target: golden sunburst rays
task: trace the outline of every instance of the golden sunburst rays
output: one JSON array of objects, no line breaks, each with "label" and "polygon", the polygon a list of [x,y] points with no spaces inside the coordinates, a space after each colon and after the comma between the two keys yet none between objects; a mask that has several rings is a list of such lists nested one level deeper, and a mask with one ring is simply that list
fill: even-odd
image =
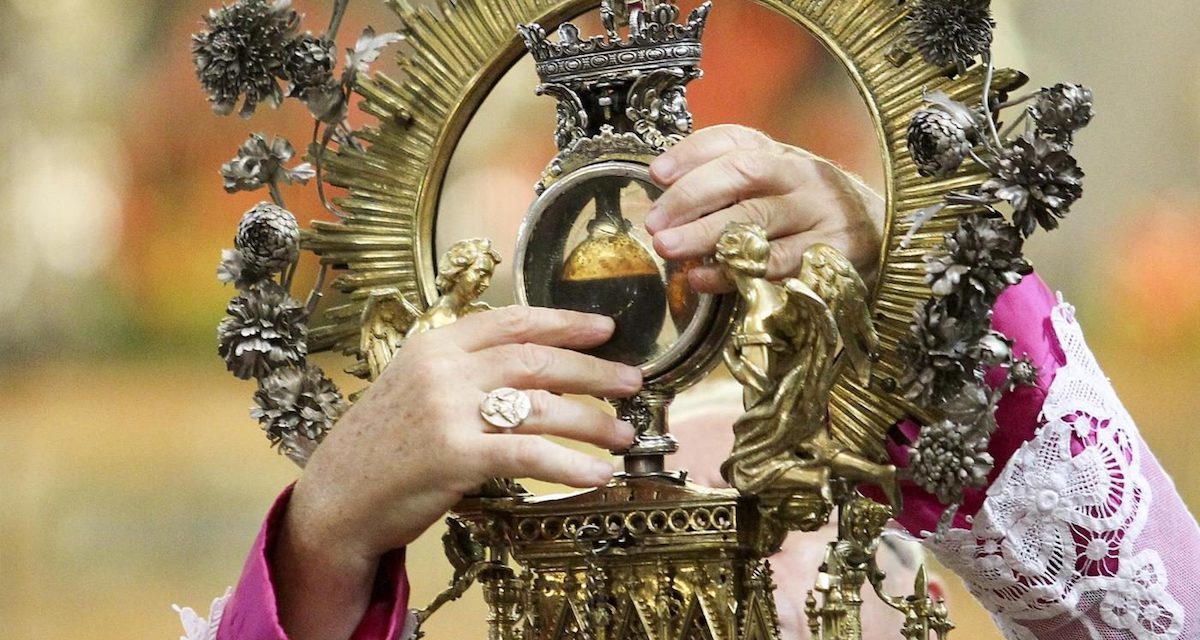
[{"label": "golden sunburst rays", "polygon": [[406,45],[397,56],[403,75],[396,81],[382,74],[360,78],[356,88],[362,109],[378,121],[356,133],[366,150],[343,147],[328,156],[325,165],[329,182],[350,192],[337,203],[346,216],[338,222],[317,221],[304,239],[304,246],[340,272],[331,285],[343,298],[325,311],[310,333],[310,350],[352,352],[357,345],[360,313],[371,288],[395,286],[410,300],[422,307],[433,297],[433,235],[436,201],[445,169],[470,114],[511,63],[523,51],[514,26],[565,12],[579,12],[599,3],[553,0],[443,0],[433,8],[412,6],[405,0],[388,2],[398,17]]},{"label": "golden sunburst rays", "polygon": [[[836,437],[855,450],[881,461],[887,459],[884,433],[899,420],[911,415],[924,420],[932,418],[926,410],[903,399],[896,389],[905,367],[898,353],[898,344],[909,332],[914,309],[931,297],[925,278],[924,254],[942,245],[945,234],[954,230],[967,209],[962,207],[944,208],[911,234],[915,212],[939,203],[949,191],[969,191],[987,179],[986,168],[968,163],[957,174],[944,179],[921,177],[907,150],[907,129],[915,111],[922,106],[925,92],[941,91],[970,105],[982,98],[985,70],[977,67],[958,77],[950,77],[945,69],[929,65],[918,54],[894,55],[905,50],[905,7],[889,0],[762,0],[766,5],[808,28],[844,64],[865,100],[875,123],[884,161],[888,198],[888,216],[873,309],[879,340],[880,361],[875,365],[870,386],[866,389],[849,375],[842,375],[830,398],[831,429]],[[1002,87],[1017,80],[1016,72],[1000,71],[995,84]],[[900,243],[908,235],[907,247]]]},{"label": "golden sunburst rays", "polygon": [[[361,310],[371,288],[395,286],[418,306],[433,298],[433,233],[436,205],[446,165],[471,114],[506,69],[523,53],[515,28],[518,23],[539,22],[550,25],[599,5],[597,0],[440,0],[434,9],[414,7],[404,0],[389,2],[399,18],[406,43],[398,57],[403,74],[397,81],[380,74],[358,81],[362,109],[378,120],[358,133],[367,149],[341,148],[326,160],[329,182],[350,192],[338,202],[346,217],[338,222],[315,222],[304,244],[341,272],[332,284],[343,298],[328,309],[310,334],[310,350],[355,350]],[[807,28],[843,63],[861,92],[876,124],[888,188],[888,218],[874,308],[881,353],[869,389],[844,376],[832,393],[831,416],[838,437],[854,448],[880,460],[885,458],[883,433],[906,414],[929,420],[926,412],[896,395],[895,387],[904,369],[896,348],[908,332],[914,308],[931,296],[924,279],[924,253],[941,245],[968,209],[952,206],[941,211],[910,235],[913,213],[937,203],[951,190],[970,191],[987,177],[985,168],[968,162],[956,175],[943,179],[921,177],[907,150],[907,127],[925,92],[942,91],[954,99],[977,104],[984,84],[984,70],[977,67],[955,78],[913,54],[903,55],[905,6],[890,0],[761,0],[764,4]],[[1017,73],[998,71],[996,86],[1016,82]]]}]

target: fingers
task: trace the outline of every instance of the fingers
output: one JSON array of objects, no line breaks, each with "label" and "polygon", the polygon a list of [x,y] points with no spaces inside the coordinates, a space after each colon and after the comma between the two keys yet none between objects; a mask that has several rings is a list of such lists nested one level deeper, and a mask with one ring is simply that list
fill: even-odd
[{"label": "fingers", "polygon": [[798,154],[789,153],[780,147],[776,149],[736,150],[720,156],[684,174],[657,199],[646,219],[646,230],[655,233],[693,221],[709,213],[750,198],[786,194],[802,186],[806,173],[805,160]]},{"label": "fingers", "polygon": [[[814,232],[809,232],[789,236],[772,241],[768,262],[766,278],[772,280],[779,280],[797,275],[802,264],[804,252],[813,245],[819,243],[827,244],[847,255],[852,255],[858,248],[851,246],[851,240],[843,234]],[[725,277],[718,266],[706,265],[692,269],[688,273],[689,285],[699,293],[709,293],[718,294],[733,292],[733,286]],[[865,281],[870,282],[870,265],[856,265]]]},{"label": "fingers", "polygon": [[742,201],[678,227],[663,230],[654,235],[653,244],[656,251],[665,258],[673,260],[683,260],[713,255],[717,241],[730,222],[749,222],[763,227],[771,239],[795,234],[808,230],[812,216],[794,210],[804,208],[792,198],[777,196]]},{"label": "fingers", "polygon": [[621,450],[629,447],[633,442],[635,431],[629,423],[620,420],[596,407],[540,390],[526,391],[532,404],[530,415],[517,429],[517,433],[525,435],[552,435],[590,444],[612,450]]},{"label": "fingers", "polygon": [[440,336],[452,341],[465,351],[471,352],[510,343],[531,343],[571,349],[579,349],[597,346],[609,339],[615,326],[610,317],[564,310],[513,305],[498,309],[467,315],[440,329]]},{"label": "fingers", "polygon": [[737,125],[726,124],[706,128],[692,133],[654,160],[650,165],[651,177],[661,185],[670,185],[681,176],[695,168],[731,151],[762,149],[776,144],[770,138],[758,131]]},{"label": "fingers", "polygon": [[536,435],[505,434],[487,438],[486,447],[479,453],[486,463],[487,473],[480,480],[493,476],[515,478],[527,478],[579,487],[601,486],[611,478],[613,469],[609,463],[557,444]]},{"label": "fingers", "polygon": [[689,286],[699,293],[723,294],[732,292],[736,289],[725,277],[719,267],[706,265],[692,269],[687,274]]},{"label": "fingers", "polygon": [[544,389],[552,392],[582,394],[600,397],[627,397],[641,388],[642,373],[638,368],[559,348],[530,343],[498,345],[478,352],[479,365],[466,373],[483,389],[505,387]]}]

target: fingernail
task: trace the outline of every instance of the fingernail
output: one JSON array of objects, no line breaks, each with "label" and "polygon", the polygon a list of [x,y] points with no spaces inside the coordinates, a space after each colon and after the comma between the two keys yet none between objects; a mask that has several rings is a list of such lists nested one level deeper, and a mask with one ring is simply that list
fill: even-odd
[{"label": "fingernail", "polygon": [[611,317],[598,314],[592,314],[594,324],[597,329],[610,333],[615,330],[615,322]]},{"label": "fingernail", "polygon": [[599,485],[606,484],[611,478],[614,470],[611,464],[601,460],[595,459],[590,470],[590,475],[592,475],[594,484]]},{"label": "fingernail", "polygon": [[670,181],[674,176],[674,172],[676,168],[676,162],[670,156],[662,155],[652,161],[650,166],[651,170],[657,177],[663,181]]},{"label": "fingernail", "polygon": [[666,214],[656,202],[649,211],[645,220],[645,229],[652,234],[658,232],[661,228],[665,226],[666,220]]},{"label": "fingernail", "polygon": [[681,234],[678,230],[668,229],[655,235],[656,240],[663,251],[669,252],[676,249],[681,239]]},{"label": "fingernail", "polygon": [[632,442],[636,435],[636,431],[632,424],[627,421],[618,419],[616,421],[616,433],[619,443],[624,444],[628,444]]},{"label": "fingernail", "polygon": [[643,380],[642,374],[640,369],[636,367],[632,367],[626,366],[621,374],[621,378],[626,384],[635,388],[640,388]]}]

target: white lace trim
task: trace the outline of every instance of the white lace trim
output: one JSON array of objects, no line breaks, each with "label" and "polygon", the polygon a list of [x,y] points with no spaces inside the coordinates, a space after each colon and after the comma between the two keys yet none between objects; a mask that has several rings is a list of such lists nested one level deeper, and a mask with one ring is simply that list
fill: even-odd
[{"label": "white lace trim", "polygon": [[173,604],[172,607],[180,616],[185,635],[181,636],[179,640],[216,640],[217,633],[224,609],[232,594],[232,587],[228,587],[222,596],[215,598],[211,604],[208,619],[202,618],[190,607],[182,607]]},{"label": "white lace trim", "polygon": [[416,614],[416,610],[408,609],[399,634],[399,640],[415,640],[418,638],[417,633],[418,626]]},{"label": "white lace trim", "polygon": [[1183,626],[1184,610],[1167,590],[1167,575],[1157,552],[1147,548],[1135,553],[1135,544],[1145,524],[1151,500],[1150,486],[1142,472],[1136,427],[1086,346],[1071,306],[1060,300],[1050,318],[1066,358],[1050,388],[1042,410],[1040,432],[1016,452],[991,487],[971,529],[953,529],[941,542],[931,545],[938,558],[965,581],[971,591],[995,617],[1008,639],[1024,640],[1035,636],[1025,625],[1046,630],[1077,620],[1094,640],[1177,638]]},{"label": "white lace trim", "polygon": [[[229,586],[222,596],[215,598],[211,604],[208,619],[202,618],[191,607],[181,607],[176,604],[171,606],[180,616],[185,635],[181,636],[179,640],[215,640],[225,607],[232,596],[233,589]],[[406,613],[403,623],[398,635],[398,640],[414,640],[416,636],[417,623],[415,610],[409,609]]]}]

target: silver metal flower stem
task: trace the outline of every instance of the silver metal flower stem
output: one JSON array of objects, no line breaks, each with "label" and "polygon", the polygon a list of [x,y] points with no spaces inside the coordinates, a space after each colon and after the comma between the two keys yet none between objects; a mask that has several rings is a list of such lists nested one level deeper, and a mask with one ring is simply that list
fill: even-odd
[{"label": "silver metal flower stem", "polygon": [[986,71],[983,86],[982,106],[987,123],[988,129],[995,143],[997,154],[1004,146],[1000,136],[996,129],[991,109],[990,100],[994,71],[994,65],[992,60],[990,50],[983,55],[986,66]]},{"label": "silver metal flower stem", "polygon": [[281,284],[284,289],[290,293],[291,291],[291,287],[295,274],[298,269],[298,257],[297,260],[290,264],[281,276]]},{"label": "silver metal flower stem", "polygon": [[[270,196],[275,204],[280,208],[287,209],[283,198],[278,186],[277,179],[273,174],[267,183]],[[281,274],[281,285],[285,290],[290,292],[292,283],[298,264],[298,256]]]},{"label": "silver metal flower stem", "polygon": [[997,105],[996,110],[998,111],[1010,107],[1025,103],[1036,98],[1041,93],[1038,91],[1034,91],[1020,98],[1007,101]]},{"label": "silver metal flower stem", "polygon": [[334,6],[329,25],[323,37],[331,41],[335,39],[350,0],[336,0]]},{"label": "silver metal flower stem", "polygon": [[978,163],[982,166],[989,169],[990,171],[993,170],[992,165],[978,155],[976,151],[972,147],[969,151],[971,157]]},{"label": "silver metal flower stem", "polygon": [[974,193],[951,192],[944,197],[946,203],[950,205],[988,206],[989,207],[1000,201],[998,199]]},{"label": "silver metal flower stem", "polygon": [[321,264],[313,289],[310,292],[305,305],[307,315],[311,315],[315,310],[323,295],[322,291],[328,270],[328,264]]},{"label": "silver metal flower stem", "polygon": [[[344,214],[335,209],[329,202],[324,189],[323,168],[323,160],[324,154],[332,137],[333,124],[327,126],[314,155],[315,181],[320,202],[325,209],[340,219],[345,218]],[[318,141],[318,135],[320,131],[321,121],[317,119],[314,124],[313,139],[315,145]]]},{"label": "silver metal flower stem", "polygon": [[277,183],[277,179],[273,174],[269,179],[267,183],[270,196],[275,204],[283,209],[287,209]]}]

